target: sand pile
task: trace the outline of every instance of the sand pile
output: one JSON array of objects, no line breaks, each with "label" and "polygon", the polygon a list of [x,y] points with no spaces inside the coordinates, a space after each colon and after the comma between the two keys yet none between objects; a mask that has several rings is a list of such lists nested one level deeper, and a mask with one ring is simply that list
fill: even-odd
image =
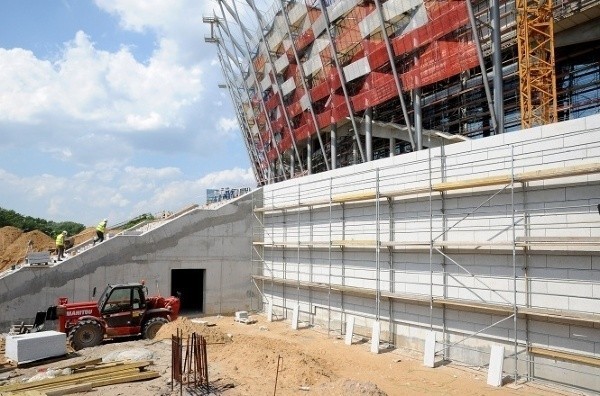
[{"label": "sand pile", "polygon": [[14,264],[18,264],[24,262],[28,252],[35,252],[50,251],[55,248],[54,240],[49,236],[37,230],[24,233],[20,230],[14,227],[7,226],[0,228],[0,272]]},{"label": "sand pile", "polygon": [[223,343],[228,341],[229,337],[216,327],[194,322],[186,317],[179,317],[178,319],[162,326],[155,337],[156,340],[171,339],[171,336],[177,334],[178,329],[184,340],[186,340],[194,332],[198,335],[203,336],[208,344]]},{"label": "sand pile", "polygon": [[76,246],[82,243],[94,238],[96,235],[95,227],[88,227],[75,236],[73,236],[74,246]]}]

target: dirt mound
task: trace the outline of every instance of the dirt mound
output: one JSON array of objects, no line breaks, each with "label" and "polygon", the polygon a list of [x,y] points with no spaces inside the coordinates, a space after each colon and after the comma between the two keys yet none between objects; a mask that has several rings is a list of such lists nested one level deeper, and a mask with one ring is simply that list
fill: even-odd
[{"label": "dirt mound", "polygon": [[[337,377],[333,368],[327,360],[312,354],[300,345],[293,341],[274,339],[257,335],[247,335],[239,334],[233,336],[232,343],[223,346],[215,360],[224,365],[235,367],[239,362],[238,356],[244,356],[246,366],[251,367],[260,367],[260,371],[264,373],[276,373],[279,365],[279,381],[283,387],[310,386],[329,381]],[[265,387],[273,379],[263,375],[265,382]]]},{"label": "dirt mound", "polygon": [[345,379],[340,379],[332,382],[320,384],[316,386],[312,386],[306,390],[320,394],[325,394],[329,396],[352,396],[356,395],[369,396],[385,396],[388,394],[379,389],[377,385],[370,382],[361,382]]},{"label": "dirt mound", "polygon": [[159,330],[155,338],[156,340],[170,339],[172,335],[176,335],[178,329],[184,341],[193,333],[203,336],[208,344],[224,343],[230,339],[222,331],[215,327],[204,325],[206,324],[196,323],[189,319],[184,317],[180,317],[172,322],[163,325]]},{"label": "dirt mound", "polygon": [[4,227],[0,228],[0,253],[4,252],[19,236],[23,234],[21,230],[15,227],[9,226]]},{"label": "dirt mound", "polygon": [[[0,245],[2,248],[0,251],[0,272],[11,265],[24,262],[28,252],[36,252],[49,251],[55,248],[54,240],[49,236],[37,230],[24,233],[20,230],[14,227],[4,227],[0,229]],[[11,241],[10,243],[6,244],[7,241]]]},{"label": "dirt mound", "polygon": [[[29,251],[34,252],[51,251],[55,251],[55,243],[53,238],[37,230],[26,233],[16,227],[8,226],[0,228],[0,272],[15,264],[23,263]],[[82,243],[94,238],[96,234],[95,227],[89,227],[76,235],[67,237],[73,241],[74,246]]]},{"label": "dirt mound", "polygon": [[76,246],[82,243],[94,238],[96,236],[95,227],[88,227],[82,231],[78,234],[72,237],[74,242],[74,246]]}]

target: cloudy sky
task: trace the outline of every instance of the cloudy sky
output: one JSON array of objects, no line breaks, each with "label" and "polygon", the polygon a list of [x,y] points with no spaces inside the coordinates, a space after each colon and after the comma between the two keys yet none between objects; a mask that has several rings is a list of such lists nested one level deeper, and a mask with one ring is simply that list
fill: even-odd
[{"label": "cloudy sky", "polygon": [[0,207],[31,216],[56,221],[74,221],[93,226],[105,216],[114,224],[144,213],[156,213],[166,210],[175,211],[193,203],[204,203],[206,188],[235,187],[256,187],[248,158],[227,92],[216,86],[223,81],[214,46],[203,42],[210,29],[202,21],[202,16],[211,15],[213,6],[205,0],[19,0],[0,2]]}]

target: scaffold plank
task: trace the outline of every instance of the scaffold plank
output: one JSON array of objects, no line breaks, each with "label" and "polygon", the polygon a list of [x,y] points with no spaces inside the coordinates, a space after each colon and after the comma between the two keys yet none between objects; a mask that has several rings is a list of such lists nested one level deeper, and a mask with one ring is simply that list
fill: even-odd
[{"label": "scaffold plank", "polygon": [[594,357],[577,354],[569,353],[562,351],[551,349],[536,347],[529,347],[528,349],[530,354],[546,357],[557,360],[561,360],[565,361],[581,363],[591,366],[600,367],[600,359]]}]

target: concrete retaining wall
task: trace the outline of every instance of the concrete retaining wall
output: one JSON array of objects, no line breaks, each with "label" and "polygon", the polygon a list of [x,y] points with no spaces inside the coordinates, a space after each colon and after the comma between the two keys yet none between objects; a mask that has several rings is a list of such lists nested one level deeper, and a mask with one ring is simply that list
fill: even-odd
[{"label": "concrete retaining wall", "polygon": [[25,266],[0,278],[0,331],[8,331],[11,324],[24,322],[31,323],[36,312],[56,303],[57,297],[64,296],[71,301],[91,301],[93,289],[97,287],[96,299],[107,284],[146,281],[151,294],[169,295],[171,291],[171,269],[205,269],[204,284],[197,285],[204,290],[203,301],[203,313],[210,314],[226,313],[250,309],[251,297],[254,292],[250,281],[250,253],[252,233],[252,199],[260,199],[260,191],[243,196],[216,209],[195,209],[141,235],[118,235],[53,267],[33,267]]},{"label": "concrete retaining wall", "polygon": [[[264,187],[264,244],[262,273],[265,303],[272,300],[276,317],[288,317],[295,306],[300,305],[301,321],[343,334],[348,316],[354,316],[357,330],[369,338],[374,321],[381,321],[382,341],[422,351],[427,331],[436,331],[438,359],[446,358],[477,366],[487,366],[491,345],[498,344],[506,346],[505,370],[508,375],[558,381],[557,370],[565,374],[559,380],[566,384],[600,392],[597,368],[571,362],[555,361],[528,353],[530,347],[564,351],[576,356],[600,357],[600,245],[594,242],[600,235],[600,215],[596,206],[600,203],[600,174],[596,172],[566,177],[548,177],[523,183],[510,184],[510,178],[527,172],[556,170],[600,163],[600,115],[478,140],[464,142],[331,171]],[[428,193],[428,186],[454,181],[459,182],[509,175],[509,183]],[[519,314],[516,321],[511,315],[514,309],[535,314]],[[577,242],[559,241],[562,237],[579,238]],[[360,194],[383,199],[361,199]],[[485,306],[500,307],[497,313]],[[430,306],[431,297],[437,302]]]}]

